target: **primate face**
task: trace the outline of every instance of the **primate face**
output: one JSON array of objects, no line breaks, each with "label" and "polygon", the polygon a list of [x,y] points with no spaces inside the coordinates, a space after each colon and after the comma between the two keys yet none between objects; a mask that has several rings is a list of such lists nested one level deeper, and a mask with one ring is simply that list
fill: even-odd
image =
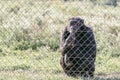
[{"label": "primate face", "polygon": [[80,27],[84,25],[84,20],[80,18],[75,17],[77,18],[74,17],[72,18],[70,18],[69,21],[69,25],[68,29],[70,33],[72,33],[77,32],[80,28]]}]

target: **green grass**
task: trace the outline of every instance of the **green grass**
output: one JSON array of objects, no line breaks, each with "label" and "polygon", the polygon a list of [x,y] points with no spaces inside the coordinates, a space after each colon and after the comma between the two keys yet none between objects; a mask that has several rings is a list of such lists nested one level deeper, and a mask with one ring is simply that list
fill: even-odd
[{"label": "green grass", "polygon": [[97,51],[96,65],[95,78],[93,79],[87,79],[79,78],[82,80],[120,80],[120,13],[120,6],[115,7],[109,6],[94,6],[92,3],[88,2],[68,2],[64,3],[62,2],[50,1],[46,2],[29,0],[30,1],[24,0],[19,0],[15,1],[13,0],[9,1],[5,0],[1,0],[0,3],[0,80],[75,80],[75,78],[72,78],[65,75],[59,63],[60,58],[61,56],[59,50],[59,45],[61,33],[63,30],[69,18],[75,16],[79,16],[85,20],[85,24],[89,26],[93,29],[94,32],[98,50]]}]

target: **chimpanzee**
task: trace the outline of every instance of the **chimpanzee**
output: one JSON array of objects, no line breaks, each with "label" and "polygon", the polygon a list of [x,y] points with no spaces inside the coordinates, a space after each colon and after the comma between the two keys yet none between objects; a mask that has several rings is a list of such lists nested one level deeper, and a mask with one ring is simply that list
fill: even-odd
[{"label": "chimpanzee", "polygon": [[95,41],[93,32],[91,28],[86,26],[84,23],[84,20],[78,17],[73,17],[68,20],[68,26],[66,26],[61,38],[60,48],[61,54],[62,52],[62,56],[60,62],[60,63],[65,73],[69,76],[78,77],[78,76],[87,77],[93,77],[94,75],[95,67],[96,51],[96,41]]}]

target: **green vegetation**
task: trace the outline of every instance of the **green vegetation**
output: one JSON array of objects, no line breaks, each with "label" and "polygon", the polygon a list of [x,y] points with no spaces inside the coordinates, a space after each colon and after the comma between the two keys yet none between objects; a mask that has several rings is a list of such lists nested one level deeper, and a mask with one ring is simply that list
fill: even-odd
[{"label": "green vegetation", "polygon": [[[59,45],[61,33],[64,28],[65,25],[67,25],[67,19],[74,16],[79,16],[85,20],[85,24],[89,26],[93,29],[97,43],[97,49],[98,47],[96,62],[96,70],[95,74],[96,74],[94,79],[85,79],[88,80],[120,80],[120,13],[120,7],[106,6],[100,5],[102,6],[96,5],[95,7],[92,3],[88,2],[68,2],[52,1],[45,2],[34,0],[1,0],[0,3],[0,80],[76,80],[73,78],[67,77],[64,73],[59,63],[60,58]],[[80,78],[82,79],[80,80],[86,80],[84,79]]]}]

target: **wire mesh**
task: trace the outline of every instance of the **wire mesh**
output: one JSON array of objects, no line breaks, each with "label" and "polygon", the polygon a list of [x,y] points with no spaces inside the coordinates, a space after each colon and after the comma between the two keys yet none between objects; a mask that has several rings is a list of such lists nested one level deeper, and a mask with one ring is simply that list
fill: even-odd
[{"label": "wire mesh", "polygon": [[[120,20],[120,4],[119,0],[1,0],[0,3],[0,80],[74,80],[78,79],[85,80],[85,79],[92,80],[119,80],[120,78]],[[84,20],[84,25],[87,25],[83,30],[72,32],[72,29],[74,30],[74,27],[70,28],[70,22],[68,19],[76,16]],[[67,26],[67,30],[68,34],[65,32]],[[81,24],[76,24],[79,25]]]}]

